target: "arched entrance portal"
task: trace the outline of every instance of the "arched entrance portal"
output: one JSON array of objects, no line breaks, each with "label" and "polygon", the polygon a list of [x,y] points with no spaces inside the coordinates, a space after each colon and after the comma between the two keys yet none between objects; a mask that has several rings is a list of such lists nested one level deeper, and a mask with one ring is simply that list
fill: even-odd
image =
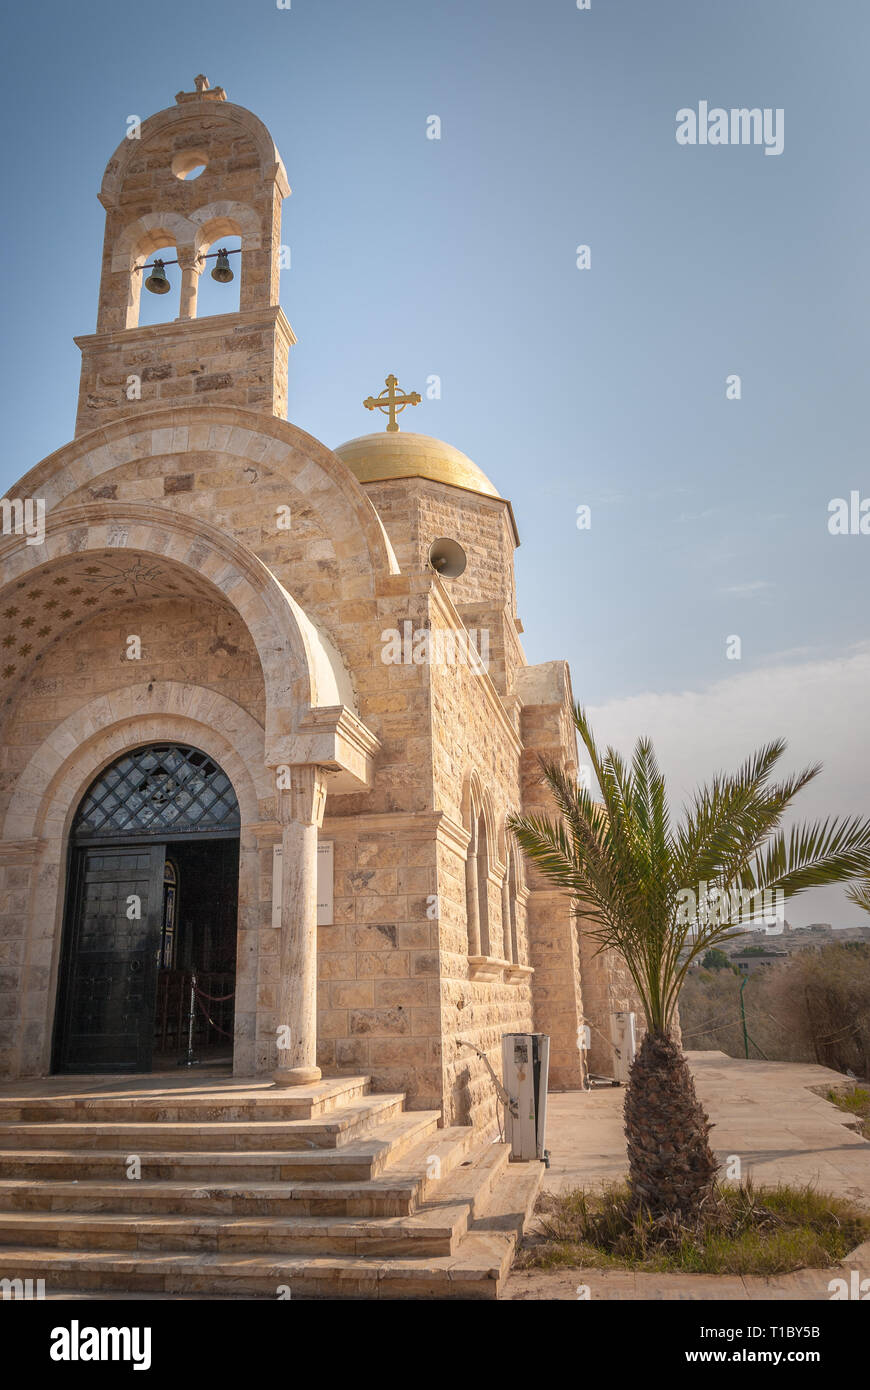
[{"label": "arched entrance portal", "polygon": [[187,1045],[192,972],[196,971],[197,1005],[194,1011],[194,1038],[198,1059],[223,1060],[231,1057],[236,946],[240,810],[230,779],[218,764],[196,746],[162,742],[130,750],[103,770],[82,798],[71,828],[64,928],[52,1068],[65,1073],[140,1072],[175,1063]]}]

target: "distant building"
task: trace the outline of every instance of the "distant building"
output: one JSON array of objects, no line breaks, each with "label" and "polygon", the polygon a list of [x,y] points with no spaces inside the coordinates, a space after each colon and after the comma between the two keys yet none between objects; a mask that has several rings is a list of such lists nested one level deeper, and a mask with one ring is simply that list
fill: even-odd
[{"label": "distant building", "polygon": [[731,953],[731,960],[741,974],[750,975],[760,969],[772,966],[788,959],[790,953],[781,949],[773,949],[750,948]]}]

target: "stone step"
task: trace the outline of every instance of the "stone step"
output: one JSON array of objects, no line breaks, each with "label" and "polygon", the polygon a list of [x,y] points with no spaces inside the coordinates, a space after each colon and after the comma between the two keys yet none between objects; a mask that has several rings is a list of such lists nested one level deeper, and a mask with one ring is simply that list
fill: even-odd
[{"label": "stone step", "polygon": [[435,1131],[401,1156],[388,1161],[381,1175],[368,1181],[219,1182],[127,1180],[33,1180],[22,1178],[0,1178],[0,1212],[21,1212],[116,1213],[236,1216],[319,1216],[354,1217],[400,1216],[411,1214],[437,1186],[438,1178],[444,1179],[465,1160],[478,1139],[470,1126]]},{"label": "stone step", "polygon": [[438,1200],[463,1203],[469,1207],[469,1224],[490,1212],[492,1194],[500,1182],[509,1164],[510,1152],[509,1146],[501,1142],[485,1144],[475,1152],[471,1163],[456,1168],[437,1189]]},{"label": "stone step", "polygon": [[0,1266],[5,1262],[3,1247],[89,1254],[107,1252],[118,1256],[132,1252],[174,1254],[250,1254],[261,1259],[297,1255],[339,1257],[359,1256],[369,1260],[396,1257],[403,1263],[408,1256],[416,1260],[456,1254],[474,1213],[475,1225],[516,1238],[522,1230],[529,1202],[534,1202],[541,1175],[524,1171],[505,1180],[509,1152],[503,1144],[479,1148],[472,1161],[438,1184],[434,1199],[412,1215],[369,1218],[312,1217],[308,1216],[278,1217],[271,1212],[264,1218],[214,1215],[210,1206],[193,1217],[126,1213],[0,1212]]},{"label": "stone step", "polygon": [[65,1288],[85,1297],[98,1291],[105,1297],[134,1292],[169,1297],[182,1295],[258,1297],[276,1299],[286,1290],[293,1299],[423,1299],[428,1298],[495,1299],[511,1261],[516,1238],[504,1232],[468,1232],[452,1255],[383,1256],[364,1259],[351,1255],[287,1256],[224,1252],[217,1254],[196,1252],[60,1250],[46,1247],[8,1246],[0,1248],[0,1278],[44,1279],[48,1295]]},{"label": "stone step", "polygon": [[476,1233],[488,1232],[505,1234],[519,1241],[532,1216],[545,1171],[544,1163],[534,1161],[523,1163],[508,1163],[501,1172],[499,1178],[474,1206],[474,1214],[470,1229]]},{"label": "stone step", "polygon": [[204,1135],[200,1122],[177,1121],[159,1122],[138,1121],[126,1123],[92,1120],[73,1122],[67,1120],[0,1122],[0,1151],[47,1149],[78,1150],[123,1149],[131,1155],[146,1149],[153,1151],[192,1151],[197,1149],[242,1151],[331,1149],[343,1146],[401,1113],[405,1096],[398,1094],[360,1095],[353,1103],[327,1115],[308,1119],[226,1121],[209,1121]]},{"label": "stone step", "polygon": [[174,1086],[140,1095],[133,1086],[126,1094],[116,1095],[85,1089],[73,1095],[0,1097],[0,1125],[33,1122],[198,1123],[262,1120],[303,1120],[315,1118],[355,1102],[368,1093],[370,1081],[368,1075],[323,1080],[311,1086],[287,1088],[247,1083],[235,1090],[228,1085],[204,1085],[202,1090],[180,1089]]},{"label": "stone step", "polygon": [[0,1213],[0,1261],[3,1246],[49,1248],[72,1251],[225,1253],[246,1252],[260,1256],[293,1254],[382,1256],[407,1254],[422,1255],[452,1254],[468,1227],[468,1204],[440,1204],[414,1215],[373,1218],[304,1217],[219,1217],[201,1214],[195,1217],[118,1213]]},{"label": "stone step", "polygon": [[[44,1279],[48,1297],[107,1298],[363,1299],[496,1298],[541,1180],[542,1165],[510,1165],[506,1145],[482,1143],[471,1126],[438,1130],[438,1111],[404,1111],[402,1094],[371,1094],[368,1076],[340,1078],[291,1091],[227,1078],[177,1079],[169,1075],[147,1085],[90,1078],[46,1096],[25,1088],[0,1100],[0,1279]],[[139,1178],[127,1178],[133,1155],[139,1159]]]},{"label": "stone step", "polygon": [[[133,1149],[114,1150],[83,1148],[25,1150],[0,1147],[0,1179],[26,1179],[32,1183],[54,1180],[117,1180],[127,1172],[129,1156],[134,1152],[141,1162],[141,1179],[204,1183],[242,1182],[283,1183],[294,1181],[364,1183],[380,1173],[389,1162],[399,1159],[410,1147],[436,1131],[440,1112],[432,1111],[400,1112],[396,1117],[378,1126],[377,1132],[339,1147],[302,1150],[214,1150],[203,1148],[189,1152],[165,1149],[147,1150],[140,1145]],[[211,1140],[211,1126],[207,1135],[198,1135],[202,1145]]]}]

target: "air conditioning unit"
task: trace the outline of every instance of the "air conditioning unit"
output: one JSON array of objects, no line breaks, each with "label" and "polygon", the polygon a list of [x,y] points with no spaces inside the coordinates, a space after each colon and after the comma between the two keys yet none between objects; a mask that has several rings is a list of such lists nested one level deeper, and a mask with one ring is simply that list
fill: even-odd
[{"label": "air conditioning unit", "polygon": [[627,1011],[617,1011],[612,1016],[612,1026],[611,1030],[614,1053],[615,1076],[617,1081],[624,1085],[628,1082],[630,1067],[637,1053],[636,1032],[636,1013]]},{"label": "air conditioning unit", "polygon": [[545,1133],[550,1039],[548,1035],[533,1033],[513,1033],[502,1035],[502,1064],[504,1088],[510,1098],[510,1104],[505,1103],[505,1137],[511,1148],[511,1161],[549,1160],[545,1146]]}]

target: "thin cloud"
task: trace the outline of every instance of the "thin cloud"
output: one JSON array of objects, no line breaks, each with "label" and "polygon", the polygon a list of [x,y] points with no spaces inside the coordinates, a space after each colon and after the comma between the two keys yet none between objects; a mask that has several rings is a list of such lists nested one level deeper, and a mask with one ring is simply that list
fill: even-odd
[{"label": "thin cloud", "polygon": [[747,581],[742,583],[729,586],[720,589],[719,593],[740,597],[750,597],[771,587],[770,582],[757,580],[755,581]]}]

